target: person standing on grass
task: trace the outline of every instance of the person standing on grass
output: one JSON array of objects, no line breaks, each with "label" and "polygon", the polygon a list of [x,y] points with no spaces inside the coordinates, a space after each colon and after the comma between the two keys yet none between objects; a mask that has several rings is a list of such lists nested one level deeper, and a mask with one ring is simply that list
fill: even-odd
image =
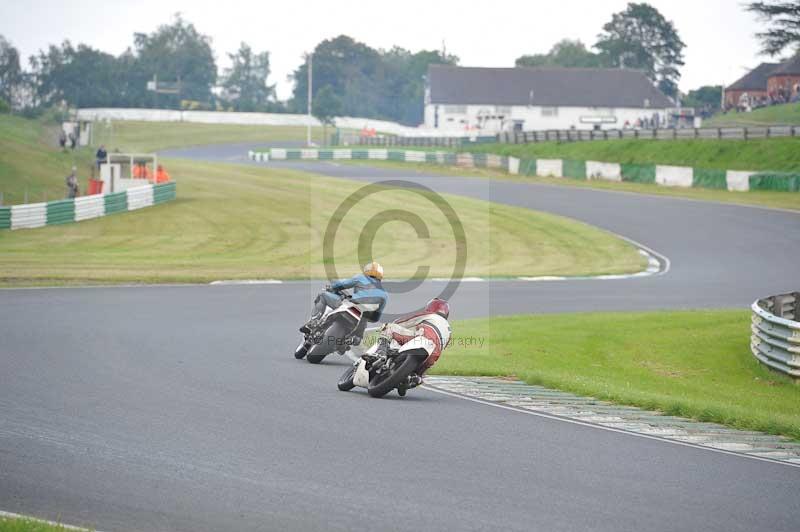
[{"label": "person standing on grass", "polygon": [[61,150],[64,151],[66,150],[66,145],[67,139],[66,134],[62,128],[59,135],[59,139],[58,139]]},{"label": "person standing on grass", "polygon": [[73,165],[71,173],[67,176],[65,180],[67,188],[67,199],[73,199],[78,196],[79,189],[77,175],[76,176],[77,168]]},{"label": "person standing on grass", "polygon": [[96,153],[96,163],[98,171],[102,163],[106,162],[107,158],[107,152],[104,145],[101,145]]}]

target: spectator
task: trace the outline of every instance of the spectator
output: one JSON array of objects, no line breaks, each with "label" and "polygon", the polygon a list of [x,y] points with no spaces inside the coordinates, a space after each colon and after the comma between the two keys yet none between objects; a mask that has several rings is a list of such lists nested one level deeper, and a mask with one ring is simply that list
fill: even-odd
[{"label": "spectator", "polygon": [[101,145],[96,153],[96,164],[99,171],[101,164],[106,162],[108,155],[104,145]]},{"label": "spectator", "polygon": [[67,176],[65,180],[67,188],[67,198],[72,199],[78,196],[78,191],[79,189],[77,175],[76,176],[77,168],[73,165],[71,173]]},{"label": "spectator", "polygon": [[71,131],[68,136],[71,150],[74,150],[76,146],[76,138],[75,133]]},{"label": "spectator", "polygon": [[170,181],[170,176],[163,167],[162,165],[158,165],[156,176],[156,183],[164,183]]},{"label": "spectator", "polygon": [[60,147],[63,152],[66,148],[66,144],[67,140],[66,134],[62,128],[60,131],[59,135],[59,139],[58,139]]}]

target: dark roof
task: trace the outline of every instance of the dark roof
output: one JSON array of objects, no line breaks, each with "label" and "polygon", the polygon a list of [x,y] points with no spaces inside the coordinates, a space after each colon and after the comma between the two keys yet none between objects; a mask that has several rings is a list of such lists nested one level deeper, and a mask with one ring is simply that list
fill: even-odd
[{"label": "dark roof", "polygon": [[642,71],[623,69],[561,68],[489,68],[430,65],[428,71],[431,103],[462,105],[519,105],[634,108],[642,108],[647,99],[651,108],[663,108],[672,107],[673,103],[651,83]]},{"label": "dark roof", "polygon": [[786,61],[782,63],[770,73],[770,77],[776,75],[800,75],[800,56],[795,56],[795,57]]},{"label": "dark roof", "polygon": [[729,86],[726,90],[754,90],[767,91],[767,81],[770,75],[776,68],[780,66],[780,63],[761,63],[760,65]]}]

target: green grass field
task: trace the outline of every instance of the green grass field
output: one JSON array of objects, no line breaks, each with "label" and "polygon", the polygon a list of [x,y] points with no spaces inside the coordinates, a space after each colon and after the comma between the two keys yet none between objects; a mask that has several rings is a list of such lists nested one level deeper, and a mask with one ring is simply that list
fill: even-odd
[{"label": "green grass field", "polygon": [[757,109],[748,113],[730,112],[726,114],[719,114],[704,122],[702,127],[732,127],[755,126],[780,125],[800,125],[800,104],[794,103],[768,107]]},{"label": "green grass field", "polygon": [[482,168],[464,168],[424,163],[408,163],[396,161],[358,160],[347,161],[341,160],[336,163],[356,165],[404,169],[411,175],[427,173],[455,176],[497,179],[519,182],[546,184],[556,186],[565,186],[591,188],[621,192],[677,197],[697,200],[795,210],[800,210],[800,194],[783,192],[767,191],[733,192],[715,189],[668,187],[630,182],[613,182],[598,180],[582,180],[558,178],[522,176],[514,176],[499,171]]},{"label": "green grass field", "polygon": [[83,187],[91,169],[92,154],[90,149],[81,149],[63,152],[58,149],[58,130],[55,124],[46,126],[39,122],[7,115],[0,115],[0,191],[3,205],[24,203],[27,194],[28,202],[36,202],[64,198],[66,193],[65,178],[69,173],[73,165],[77,166]]},{"label": "green grass field", "polygon": [[745,140],[638,140],[634,139],[561,143],[549,142],[522,144],[482,144],[471,147],[469,151],[509,155],[521,158],[556,158],[625,163],[674,165],[727,170],[749,170],[800,171],[800,137]]},{"label": "green grass field", "polygon": [[[93,145],[105,144],[110,151],[117,150],[124,152],[151,152],[171,148],[200,145],[231,143],[287,141],[306,141],[306,128],[293,126],[263,126],[202,124],[185,122],[159,122],[113,121],[108,125],[104,122],[96,122],[93,139]],[[323,128],[315,127],[312,131],[312,140],[317,143],[322,142]],[[330,127],[327,134],[331,133]]]},{"label": "green grass field", "polygon": [[[205,282],[218,279],[278,278],[325,278],[320,246],[326,226],[335,208],[361,184],[285,170],[172,160],[165,162],[178,184],[178,200],[160,206],[79,223],[28,230],[0,232],[0,285],[37,284],[146,282]],[[640,271],[645,262],[632,246],[596,228],[565,218],[459,197],[446,197],[464,224],[467,250],[466,276],[575,275]],[[448,276],[452,273],[458,246],[449,225],[436,206],[426,198],[402,190],[378,193],[345,216],[335,240],[335,263],[343,275],[349,275],[359,267],[358,238],[368,220],[381,213],[401,207],[422,217],[431,229],[430,239],[420,240],[409,224],[393,221],[377,230],[373,255],[383,263],[389,278],[405,278],[414,275],[418,264],[431,265],[431,276]]]},{"label": "green grass field", "polygon": [[514,376],[531,384],[539,384],[580,394],[661,411],[665,413],[800,438],[800,388],[787,377],[771,372],[758,364],[749,351],[749,312],[744,310],[631,313],[598,313],[502,317],[455,322],[453,335],[485,338],[484,347],[459,347],[456,343],[443,354],[433,373],[455,375]]}]

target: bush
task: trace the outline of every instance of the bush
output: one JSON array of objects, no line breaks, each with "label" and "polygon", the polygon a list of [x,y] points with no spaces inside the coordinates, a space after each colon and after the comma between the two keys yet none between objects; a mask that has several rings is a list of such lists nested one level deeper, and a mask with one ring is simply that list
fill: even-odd
[{"label": "bush", "polygon": [[2,98],[0,98],[0,114],[9,114],[11,110],[10,105]]}]

